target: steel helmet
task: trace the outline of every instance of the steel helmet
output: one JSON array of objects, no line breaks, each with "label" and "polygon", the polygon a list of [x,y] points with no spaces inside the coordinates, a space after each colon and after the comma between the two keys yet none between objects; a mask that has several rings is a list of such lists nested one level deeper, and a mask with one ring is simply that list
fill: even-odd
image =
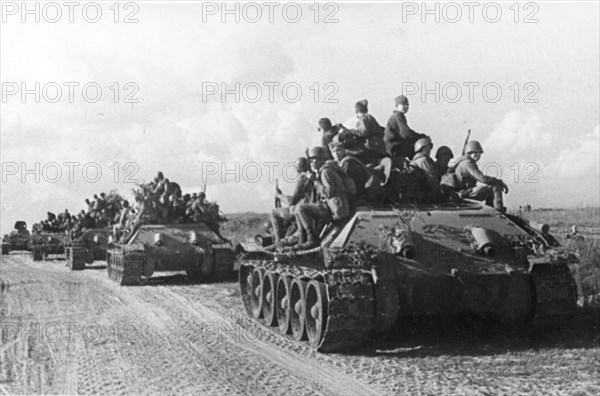
[{"label": "steel helmet", "polygon": [[443,146],[439,147],[436,153],[435,157],[438,158],[444,155],[450,155],[450,158],[454,158],[454,156],[452,150],[447,146]]},{"label": "steel helmet", "polygon": [[323,147],[319,146],[315,147],[314,147],[309,150],[309,157],[310,159],[315,158],[325,159],[328,157]]},{"label": "steel helmet", "polygon": [[431,139],[426,137],[427,138],[420,138],[420,139],[416,141],[414,149],[415,152],[418,152],[423,148],[429,145],[432,147],[433,147],[433,143],[432,143]]},{"label": "steel helmet", "polygon": [[296,165],[298,173],[299,172],[306,172],[310,170],[310,165],[307,158],[305,157],[299,157],[296,161]]},{"label": "steel helmet", "polygon": [[469,154],[470,153],[474,152],[483,153],[483,150],[481,144],[477,141],[469,141],[466,146],[465,149],[465,153]]}]

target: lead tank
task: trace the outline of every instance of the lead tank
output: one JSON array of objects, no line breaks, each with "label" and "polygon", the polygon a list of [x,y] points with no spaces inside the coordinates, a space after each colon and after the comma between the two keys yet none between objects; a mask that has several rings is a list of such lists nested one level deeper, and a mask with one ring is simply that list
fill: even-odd
[{"label": "lead tank", "polygon": [[221,280],[233,274],[235,254],[229,242],[203,223],[193,224],[168,224],[142,225],[120,244],[116,244],[107,250],[107,268],[109,278],[121,285],[135,285],[141,282],[142,277],[150,277],[154,272],[169,271],[185,271],[191,281]]},{"label": "lead tank", "polygon": [[254,243],[245,244],[239,274],[240,286],[243,303],[248,315],[267,326],[277,326],[281,332],[324,352],[340,352],[359,345],[370,336],[389,330],[403,317],[420,315],[469,313],[511,324],[554,321],[571,315],[576,307],[577,288],[567,264],[577,261],[573,256],[562,251],[546,230],[537,230],[524,220],[498,211],[475,201],[465,201],[458,203],[388,207],[360,207],[347,223],[327,226],[321,235],[321,246],[309,251],[294,252],[290,251],[271,252]]}]

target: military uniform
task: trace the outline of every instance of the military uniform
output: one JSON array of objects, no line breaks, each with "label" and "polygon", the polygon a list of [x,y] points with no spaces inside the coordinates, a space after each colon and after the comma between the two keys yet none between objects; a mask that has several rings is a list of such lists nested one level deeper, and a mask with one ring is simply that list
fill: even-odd
[{"label": "military uniform", "polygon": [[437,171],[434,161],[430,157],[426,155],[421,152],[415,154],[413,159],[412,164],[423,171],[424,176],[426,184],[426,195],[432,198],[438,198],[441,196],[440,189],[440,177]]},{"label": "military uniform", "polygon": [[283,237],[286,230],[295,218],[295,210],[298,205],[305,203],[316,203],[316,193],[313,181],[304,175],[301,175],[295,186],[294,192],[288,201],[289,207],[272,209],[270,218],[276,243]]},{"label": "military uniform", "polygon": [[[301,204],[296,211],[296,216],[298,227],[300,231],[305,230],[307,237],[307,246],[314,246],[318,245],[318,237],[317,222],[322,224],[330,222],[332,220],[342,220],[346,218],[350,215],[350,208],[348,196],[345,183],[340,174],[341,170],[335,161],[327,161],[319,170],[316,186],[319,197],[319,203],[311,204]],[[302,242],[299,246],[303,247]],[[324,154],[319,158],[323,158]]]},{"label": "military uniform", "polygon": [[475,161],[466,155],[458,159],[455,167],[451,167],[442,180],[442,183],[445,187],[458,192],[461,197],[468,198],[481,201],[485,201],[487,205],[500,210],[505,210],[503,205],[502,192],[503,184],[501,180],[483,174]]},{"label": "military uniform", "polygon": [[[410,158],[413,158],[414,154],[414,145],[417,140],[426,136],[413,131],[407,124],[406,116],[401,112],[395,109],[389,119],[384,132],[384,140],[388,154],[395,156]],[[391,148],[394,143],[399,143],[396,148],[395,155],[391,152]]]},{"label": "military uniform", "polygon": [[359,200],[365,197],[366,194],[365,187],[369,178],[369,173],[366,167],[359,159],[352,155],[346,154],[339,163],[340,168],[354,181],[356,188],[356,199]]}]

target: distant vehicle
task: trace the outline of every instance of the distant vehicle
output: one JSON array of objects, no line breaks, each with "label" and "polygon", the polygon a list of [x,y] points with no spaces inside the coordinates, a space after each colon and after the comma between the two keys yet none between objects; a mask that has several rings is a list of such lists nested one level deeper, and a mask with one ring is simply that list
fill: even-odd
[{"label": "distant vehicle", "polygon": [[91,264],[95,261],[105,261],[107,256],[107,251],[111,245],[110,240],[109,232],[108,228],[93,229],[85,230],[81,236],[69,242],[66,248],[67,266],[72,270],[80,270],[85,269],[85,264]]},{"label": "distant vehicle", "polygon": [[41,261],[48,257],[50,254],[57,255],[64,255],[66,245],[70,238],[67,231],[63,232],[42,232],[31,234],[30,249],[32,253],[33,261]]},{"label": "distant vehicle", "polygon": [[12,251],[19,250],[31,250],[30,241],[31,243],[31,234],[27,229],[27,225],[25,221],[17,221],[14,226],[14,229],[11,233],[4,235],[2,242],[2,254],[4,255],[8,254]]},{"label": "distant vehicle", "polygon": [[511,324],[560,320],[571,315],[576,307],[577,291],[574,279],[567,264],[576,261],[574,256],[558,249],[558,242],[548,234],[548,226],[535,227],[519,217],[504,214],[479,202],[466,200],[459,202],[372,207],[360,207],[346,223],[327,225],[322,233],[320,246],[308,251],[268,251],[256,243],[244,245],[239,272],[240,288],[244,306],[249,316],[268,326],[278,326],[282,334],[290,334],[298,342],[308,341],[309,345],[322,352],[344,351],[359,345],[370,335],[390,330],[402,317],[435,314],[439,315],[469,313]]},{"label": "distant vehicle", "polygon": [[135,285],[140,283],[143,277],[150,277],[154,272],[169,271],[186,271],[189,279],[195,281],[221,280],[233,274],[235,258],[235,254],[229,242],[204,223],[194,223],[190,224],[149,224],[143,225],[121,243],[116,244],[107,250],[107,269],[109,278],[121,285]]}]

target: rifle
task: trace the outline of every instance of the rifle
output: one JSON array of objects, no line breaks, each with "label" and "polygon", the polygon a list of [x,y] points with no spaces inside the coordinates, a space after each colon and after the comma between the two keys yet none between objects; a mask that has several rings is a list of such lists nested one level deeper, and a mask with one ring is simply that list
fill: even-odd
[{"label": "rifle", "polygon": [[466,147],[467,145],[470,137],[471,131],[469,128],[467,136],[464,143],[462,151],[462,155],[466,155],[465,154]]},{"label": "rifle", "polygon": [[207,186],[206,183],[203,183],[202,191],[205,195],[206,192],[206,190]]},{"label": "rifle", "polygon": [[282,193],[278,185],[278,179],[276,179],[275,182],[275,194],[276,192],[275,201],[275,208],[281,208],[281,200],[279,196],[277,195]]}]

